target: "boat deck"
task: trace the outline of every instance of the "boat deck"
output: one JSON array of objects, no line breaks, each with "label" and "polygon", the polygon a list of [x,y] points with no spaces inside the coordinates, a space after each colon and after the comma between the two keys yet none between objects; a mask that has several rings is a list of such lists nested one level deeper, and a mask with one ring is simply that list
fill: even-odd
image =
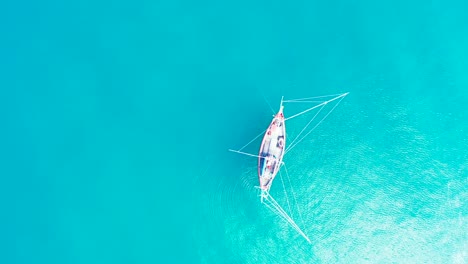
[{"label": "boat deck", "polygon": [[285,138],[285,132],[284,119],[282,113],[279,113],[273,120],[264,137],[261,148],[260,153],[261,158],[259,158],[259,173],[260,187],[265,190],[269,189],[274,178],[278,172],[280,167],[284,152]]}]

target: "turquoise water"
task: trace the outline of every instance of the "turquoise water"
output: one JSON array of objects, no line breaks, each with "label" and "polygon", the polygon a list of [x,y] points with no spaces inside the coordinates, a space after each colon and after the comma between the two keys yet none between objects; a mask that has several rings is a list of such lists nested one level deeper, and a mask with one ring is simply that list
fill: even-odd
[{"label": "turquoise water", "polygon": [[[467,140],[468,118],[468,5],[463,1],[297,1],[291,2],[147,1],[133,2],[111,1],[39,2],[17,1],[0,4],[0,116],[2,121],[0,147],[0,263],[468,263],[468,144]],[[260,205],[255,188],[257,183],[256,160],[227,152],[228,148],[240,147],[264,129],[271,120],[270,104],[275,110],[281,97],[293,98],[336,93],[351,92],[326,121],[285,158],[300,211],[304,220],[303,228],[313,242],[309,244],[277,217]],[[271,193],[284,205],[285,201],[280,182],[276,181]],[[299,126],[292,123],[286,128],[293,133]],[[248,151],[256,152],[255,144]]]}]

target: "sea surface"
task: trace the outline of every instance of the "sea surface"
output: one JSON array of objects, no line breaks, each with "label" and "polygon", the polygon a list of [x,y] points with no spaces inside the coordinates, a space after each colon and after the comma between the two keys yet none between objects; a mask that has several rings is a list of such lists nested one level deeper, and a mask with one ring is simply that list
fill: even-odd
[{"label": "sea surface", "polygon": [[[306,1],[106,1],[18,1],[0,2],[0,263],[87,263],[407,263],[468,263],[468,2],[460,0]],[[283,207],[296,200],[292,216],[310,238],[310,244],[279,218],[259,203],[256,159],[226,151],[241,147],[267,127],[282,98],[296,98],[350,92],[325,121],[285,157],[290,184],[283,174],[289,201],[278,178],[270,191]],[[288,138],[293,138],[304,123],[287,121]],[[256,154],[260,141],[255,141],[244,150]],[[292,115],[295,109],[285,107],[285,115]]]}]

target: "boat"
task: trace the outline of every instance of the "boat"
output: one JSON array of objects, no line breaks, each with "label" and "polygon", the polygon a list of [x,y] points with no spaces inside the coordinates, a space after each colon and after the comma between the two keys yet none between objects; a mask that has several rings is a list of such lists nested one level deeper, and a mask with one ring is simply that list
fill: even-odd
[{"label": "boat", "polygon": [[[258,158],[258,174],[260,194],[260,201],[274,213],[278,215],[282,218],[305,239],[311,244],[310,238],[306,234],[296,223],[293,219],[280,205],[269,192],[275,178],[279,173],[281,177],[281,170],[284,166],[289,182],[289,177],[285,163],[283,161],[284,156],[305,138],[327,118],[339,104],[348,93],[310,97],[297,99],[285,100],[281,99],[279,110],[273,117],[269,127],[241,148],[237,150],[229,149],[229,151]],[[286,121],[287,121],[310,112],[317,108],[317,112],[302,129],[298,135],[291,141],[290,146],[286,148]],[[311,103],[315,105],[295,114],[285,118],[284,112],[284,103]],[[243,149],[262,135],[263,137],[258,155],[244,152]],[[326,106],[333,102],[336,102],[332,108],[314,125],[308,131],[307,129],[315,120]],[[290,202],[286,195],[287,207],[291,210]],[[299,212],[298,204],[293,191],[294,200],[297,208]],[[284,182],[282,179],[283,188],[286,193]]]},{"label": "boat", "polygon": [[262,192],[268,192],[271,187],[273,180],[279,171],[284,154],[286,136],[285,123],[282,103],[281,103],[279,112],[275,115],[266,132],[262,141],[258,157],[258,173],[260,186],[259,186]]}]

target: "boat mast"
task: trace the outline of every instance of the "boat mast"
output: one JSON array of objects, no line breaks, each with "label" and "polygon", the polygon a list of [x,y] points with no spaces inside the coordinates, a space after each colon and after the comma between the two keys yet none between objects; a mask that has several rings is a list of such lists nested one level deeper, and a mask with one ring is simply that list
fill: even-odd
[{"label": "boat mast", "polygon": [[281,113],[282,112],[284,107],[283,104],[283,100],[284,96],[282,96],[280,104],[280,108],[279,112]]}]

